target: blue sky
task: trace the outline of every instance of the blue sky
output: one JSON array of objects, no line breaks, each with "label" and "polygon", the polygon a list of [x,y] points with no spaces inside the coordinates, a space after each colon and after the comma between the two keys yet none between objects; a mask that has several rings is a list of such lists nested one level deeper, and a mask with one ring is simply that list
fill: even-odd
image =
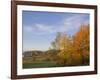
[{"label": "blue sky", "polygon": [[89,14],[83,13],[84,14],[80,13],[70,13],[64,12],[66,13],[62,12],[41,12],[27,11],[23,11],[22,15],[22,19],[23,33],[23,51],[32,50],[47,50],[50,46],[51,42],[55,39],[57,31],[58,32],[64,32],[68,35],[71,36],[75,34],[79,29],[81,24],[88,24],[89,22]]}]

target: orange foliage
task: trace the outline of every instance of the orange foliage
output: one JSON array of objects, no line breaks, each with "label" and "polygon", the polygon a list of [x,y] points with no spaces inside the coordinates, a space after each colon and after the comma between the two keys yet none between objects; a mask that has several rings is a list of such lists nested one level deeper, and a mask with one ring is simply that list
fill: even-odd
[{"label": "orange foliage", "polygon": [[57,43],[55,44],[58,45],[60,52],[58,53],[58,57],[60,61],[59,62],[64,65],[80,65],[89,64],[89,46],[90,48],[89,43],[90,39],[89,38],[89,25],[81,25],[79,31],[72,37],[68,37],[68,35],[63,33],[60,33],[59,36],[56,37],[56,41],[53,43]]},{"label": "orange foliage", "polygon": [[89,36],[89,25],[81,25],[80,30],[75,34],[73,42],[76,52],[76,54],[80,54],[82,59],[80,60],[82,60],[82,64],[88,63],[86,62],[89,61],[89,39],[90,41]]}]

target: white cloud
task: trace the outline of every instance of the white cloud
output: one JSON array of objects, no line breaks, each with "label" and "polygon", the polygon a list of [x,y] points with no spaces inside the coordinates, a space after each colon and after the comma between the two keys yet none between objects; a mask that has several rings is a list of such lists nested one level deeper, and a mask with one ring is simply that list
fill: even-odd
[{"label": "white cloud", "polygon": [[54,32],[51,26],[46,25],[42,24],[39,24],[37,23],[31,26],[27,26],[23,27],[26,28],[23,30],[30,32],[34,34],[40,35],[41,34],[49,34]]},{"label": "white cloud", "polygon": [[67,31],[72,31],[74,32],[70,35],[72,35],[78,30],[79,30],[81,24],[86,24],[90,21],[89,20],[84,18],[86,18],[86,15],[80,14],[81,15],[76,15],[68,18],[63,21],[64,26],[66,27],[66,31],[69,32]]},{"label": "white cloud", "polygon": [[24,30],[27,31],[31,32],[32,31],[32,27],[30,26],[26,26],[25,25]]},{"label": "white cloud", "polygon": [[47,32],[51,33],[52,32],[52,28],[51,30],[50,26],[41,24],[35,24],[34,28],[37,28],[38,31]]}]

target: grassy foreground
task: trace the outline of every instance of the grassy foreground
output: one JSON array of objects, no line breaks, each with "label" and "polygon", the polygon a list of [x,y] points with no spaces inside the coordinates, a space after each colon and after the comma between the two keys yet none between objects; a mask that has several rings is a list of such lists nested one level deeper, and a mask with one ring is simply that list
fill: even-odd
[{"label": "grassy foreground", "polygon": [[44,62],[31,63],[25,63],[23,64],[23,68],[40,68],[49,67],[53,67],[57,66],[55,62],[51,62],[46,61]]}]

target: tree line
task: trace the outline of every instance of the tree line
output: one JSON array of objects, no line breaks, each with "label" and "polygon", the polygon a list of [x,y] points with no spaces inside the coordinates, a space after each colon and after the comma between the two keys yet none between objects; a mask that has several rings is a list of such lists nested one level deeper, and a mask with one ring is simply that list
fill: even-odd
[{"label": "tree line", "polygon": [[64,66],[68,65],[66,66],[81,65],[89,65],[89,54],[90,44],[89,46],[90,41],[89,34],[90,36],[89,29],[89,24],[85,25],[87,24],[83,24],[79,27],[81,28],[72,36],[67,35],[67,34],[62,32],[58,32],[55,39],[54,40],[51,44],[50,50],[51,49],[59,50],[59,52],[56,56],[55,58],[57,62],[58,65]]}]

